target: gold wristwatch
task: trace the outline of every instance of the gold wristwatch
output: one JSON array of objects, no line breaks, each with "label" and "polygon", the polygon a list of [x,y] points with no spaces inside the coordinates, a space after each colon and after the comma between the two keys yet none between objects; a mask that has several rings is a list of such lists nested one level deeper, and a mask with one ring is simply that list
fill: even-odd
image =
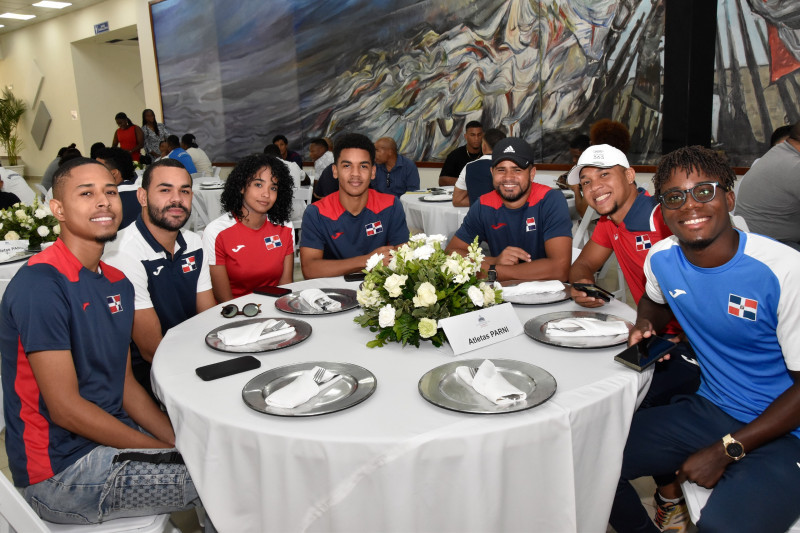
[{"label": "gold wristwatch", "polygon": [[723,447],[726,455],[735,461],[738,461],[743,458],[745,454],[743,446],[740,442],[735,440],[729,433],[722,438]]}]

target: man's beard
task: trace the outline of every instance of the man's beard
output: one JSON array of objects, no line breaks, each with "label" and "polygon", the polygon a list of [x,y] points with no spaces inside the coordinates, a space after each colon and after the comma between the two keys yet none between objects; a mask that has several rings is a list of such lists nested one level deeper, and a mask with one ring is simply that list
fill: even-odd
[{"label": "man's beard", "polygon": [[519,193],[515,195],[510,197],[505,195],[502,191],[502,185],[495,187],[497,194],[504,200],[512,203],[517,201],[524,197],[528,196],[530,192],[530,184],[527,189],[521,189]]},{"label": "man's beard", "polygon": [[114,241],[116,238],[118,233],[116,231],[112,234],[111,234],[100,236],[96,236],[95,239],[96,242],[103,244]]},{"label": "man's beard", "polygon": [[[181,229],[185,225],[189,218],[191,211],[179,204],[169,205],[165,207],[160,211],[155,209],[150,205],[148,204],[147,209],[150,221],[157,227],[170,231],[176,231]],[[169,218],[164,215],[168,210],[173,208],[180,208],[187,214],[186,218],[181,221]]]}]

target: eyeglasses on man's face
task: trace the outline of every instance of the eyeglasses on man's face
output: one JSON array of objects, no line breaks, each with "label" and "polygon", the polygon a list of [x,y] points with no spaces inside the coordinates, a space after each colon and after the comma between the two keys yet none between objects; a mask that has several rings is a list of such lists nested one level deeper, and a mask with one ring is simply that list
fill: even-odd
[{"label": "eyeglasses on man's face", "polygon": [[723,186],[717,182],[702,182],[689,189],[679,190],[670,190],[658,196],[659,202],[667,209],[675,210],[680,208],[685,204],[687,197],[687,193],[690,193],[694,200],[700,203],[707,203],[711,201],[715,198],[717,189],[719,187],[725,190]]},{"label": "eyeglasses on man's face", "polygon": [[238,306],[234,304],[229,304],[223,307],[221,311],[221,315],[226,318],[232,318],[239,315],[243,315],[247,317],[251,317],[255,316],[261,312],[260,308],[261,304],[249,303],[243,306],[242,310],[239,310]]}]

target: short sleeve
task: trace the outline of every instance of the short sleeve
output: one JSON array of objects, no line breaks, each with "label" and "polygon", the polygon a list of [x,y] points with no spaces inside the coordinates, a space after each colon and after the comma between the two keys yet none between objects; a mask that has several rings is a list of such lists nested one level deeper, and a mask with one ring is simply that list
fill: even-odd
[{"label": "short sleeve", "polygon": [[466,177],[466,165],[461,171],[455,184],[455,188],[456,187],[462,190],[467,190]]},{"label": "short sleeve", "polygon": [[404,211],[399,199],[395,197],[392,206],[392,214],[390,218],[390,230],[387,236],[387,244],[392,246],[405,243],[409,240],[409,232]]},{"label": "short sleeve", "polygon": [[27,353],[46,350],[71,350],[70,323],[70,307],[61,276],[51,265],[36,265],[20,270],[10,284],[7,290],[11,297],[8,307],[11,317],[18,329],[22,345]]},{"label": "short sleeve", "polygon": [[652,268],[651,262],[654,255],[660,248],[657,244],[649,251],[644,264],[644,272],[646,279],[646,292],[648,297],[653,301],[660,304],[666,304],[666,300],[663,294]]},{"label": "short sleeve", "polygon": [[456,149],[454,149],[446,158],[439,176],[452,177],[457,177],[456,174],[458,173],[456,157]]},{"label": "short sleeve", "polygon": [[486,236],[482,233],[481,212],[481,206],[480,201],[476,201],[469,209],[460,228],[456,231],[455,236],[468,244],[472,242],[477,235],[480,241],[487,241]]},{"label": "short sleeve", "polygon": [[[202,250],[202,260],[200,273],[197,282],[197,294],[212,289],[209,266],[209,255],[206,251],[200,237],[197,233],[186,230],[184,234],[185,240],[193,246],[199,246]],[[137,291],[138,296],[138,288]]]},{"label": "short sleeve", "polygon": [[406,191],[414,191],[420,189],[420,179],[419,172],[414,162],[409,159],[408,164],[410,168],[408,179],[406,186]]},{"label": "short sleeve", "polygon": [[572,223],[569,212],[568,206],[563,194],[558,190],[553,190],[548,192],[542,200],[542,216],[545,224],[544,233],[544,240],[546,241],[556,237],[572,237]]},{"label": "short sleeve", "polygon": [[611,249],[613,248],[612,238],[609,231],[609,224],[613,224],[606,218],[602,218],[598,222],[595,229],[592,233],[590,240],[601,246]]},{"label": "short sleeve", "polygon": [[325,250],[325,240],[319,208],[313,204],[308,206],[303,215],[301,238],[300,246],[310,248],[321,250]]}]

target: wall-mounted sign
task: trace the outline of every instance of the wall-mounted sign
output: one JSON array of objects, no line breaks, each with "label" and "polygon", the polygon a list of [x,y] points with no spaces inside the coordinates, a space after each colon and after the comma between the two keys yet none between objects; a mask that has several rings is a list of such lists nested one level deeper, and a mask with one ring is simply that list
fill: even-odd
[{"label": "wall-mounted sign", "polygon": [[109,25],[108,21],[107,21],[94,25],[94,30],[95,34],[98,34],[109,31]]}]

